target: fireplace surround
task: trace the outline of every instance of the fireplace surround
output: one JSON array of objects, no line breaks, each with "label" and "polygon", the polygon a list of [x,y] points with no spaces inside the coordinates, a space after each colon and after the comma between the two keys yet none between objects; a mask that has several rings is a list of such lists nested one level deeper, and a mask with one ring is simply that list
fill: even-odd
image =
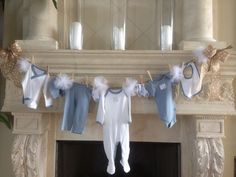
[{"label": "fireplace surround", "polygon": [[[224,147],[222,141],[224,137],[224,119],[228,117],[236,114],[234,103],[234,90],[233,88],[236,62],[235,61],[236,53],[231,52],[231,56],[227,62],[221,67],[221,75],[207,75],[204,80],[202,93],[190,100],[183,97],[180,91],[177,88],[174,93],[176,102],[177,122],[171,129],[166,128],[160,120],[157,114],[154,100],[135,97],[132,98],[132,117],[133,121],[130,127],[130,136],[131,142],[172,143],[178,143],[181,147],[181,176],[184,177],[206,175],[215,175],[222,176],[224,167]],[[24,175],[32,177],[56,177],[56,153],[57,141],[102,141],[102,127],[96,123],[95,119],[96,115],[96,106],[94,102],[90,107],[89,116],[84,135],[78,135],[68,132],[60,131],[60,124],[63,108],[63,99],[59,99],[55,101],[53,107],[47,109],[41,104],[37,110],[31,110],[27,108],[21,103],[22,95],[21,89],[14,87],[12,83],[7,81],[5,98],[3,108],[4,111],[12,112],[14,119],[13,133],[17,135],[15,138],[13,146],[12,157],[14,172],[16,177]],[[131,76],[137,79],[140,74],[144,74],[146,68],[149,68],[153,75],[167,71],[169,63],[176,64],[189,60],[193,55],[187,51],[175,51],[163,53],[159,51],[87,51],[79,52],[63,50],[33,50],[24,52],[25,56],[34,56],[36,64],[42,67],[50,66],[50,73],[55,74],[61,72],[70,74],[74,73],[76,81],[82,79],[88,74],[90,80],[97,75],[104,75],[110,82],[110,84],[116,86],[121,83],[124,77]],[[217,93],[213,88],[218,88]],[[146,75],[144,79],[149,79]],[[124,66],[124,60],[127,64]]]},{"label": "fireplace surround", "polygon": [[[221,65],[220,74],[215,76],[207,75],[204,81],[203,92],[192,100],[186,100],[179,90],[175,90],[175,97],[177,109],[177,123],[172,129],[165,128],[156,113],[154,101],[149,99],[132,98],[133,122],[130,129],[131,142],[172,143],[178,143],[181,147],[181,177],[216,176],[222,176],[224,165],[224,147],[222,143],[224,136],[224,121],[229,118],[234,119],[236,114],[234,93],[236,86],[235,82],[236,52],[230,51],[231,56],[227,62]],[[28,9],[36,19],[32,18],[30,23],[20,24],[24,20],[20,11],[16,10],[23,6],[21,2],[6,1],[6,14],[4,28],[4,46],[6,46],[17,37],[22,36],[21,25],[32,36],[26,40],[18,41],[24,51],[23,55],[29,57],[34,56],[36,64],[42,67],[49,66],[51,74],[65,73],[74,74],[76,79],[80,80],[87,76],[91,81],[94,76],[103,75],[115,86],[120,84],[124,77],[131,76],[137,78],[141,75],[148,79],[146,72],[148,68],[153,75],[168,71],[168,64],[179,64],[192,58],[191,52],[183,50],[168,52],[135,50],[137,51],[80,51],[64,50],[68,45],[66,26],[66,18],[71,9],[66,6],[66,1],[58,1],[58,11],[48,0],[46,11],[38,14],[34,10]],[[96,105],[91,106],[85,134],[77,135],[59,131],[63,100],[57,100],[52,108],[46,109],[41,105],[36,111],[30,110],[21,104],[22,94],[21,89],[16,89],[11,82],[6,83],[3,111],[11,112],[14,117],[14,123],[13,132],[16,136],[13,144],[12,157],[14,172],[16,177],[56,177],[56,153],[57,141],[102,141],[101,127],[95,123]],[[181,22],[175,31],[176,35],[175,49],[179,43],[182,49],[191,49],[211,43],[220,48],[226,43],[213,42],[213,29],[218,25],[213,23],[212,19],[213,7],[212,0],[208,1],[183,0],[183,2],[177,4],[181,12],[175,18]],[[220,13],[226,15],[214,17],[213,21],[220,24],[218,30],[222,33],[218,39],[224,39],[232,43],[233,39],[232,35],[235,24],[227,25],[230,20],[220,21],[229,17],[233,19],[234,14],[229,12],[227,2],[218,2]],[[150,40],[141,37],[140,43],[144,48]],[[140,49],[140,45],[134,45],[133,49]],[[94,45],[94,40],[89,40],[88,44]],[[132,35],[136,35],[137,30],[135,27]],[[152,34],[148,31],[144,31],[147,35]],[[58,48],[58,43],[61,50],[53,50]],[[58,13],[58,24],[57,21],[57,11]],[[138,22],[142,22],[138,17]],[[141,24],[141,28],[146,26]],[[142,21],[149,22],[147,19]],[[213,162],[217,162],[215,166]],[[197,8],[190,8],[192,6]]]}]

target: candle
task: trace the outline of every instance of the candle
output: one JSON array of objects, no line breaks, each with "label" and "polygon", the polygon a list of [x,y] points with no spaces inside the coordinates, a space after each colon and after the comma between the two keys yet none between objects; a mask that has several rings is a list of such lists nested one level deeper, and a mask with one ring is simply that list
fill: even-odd
[{"label": "candle", "polygon": [[82,49],[83,41],[82,26],[80,22],[74,22],[71,24],[70,31],[70,37],[69,35],[70,41],[70,48],[73,49],[81,50]]},{"label": "candle", "polygon": [[113,30],[113,48],[116,50],[125,50],[125,29],[123,28],[114,27]]},{"label": "candle", "polygon": [[172,50],[172,43],[173,39],[172,34],[172,29],[170,25],[164,25],[162,26],[161,27],[161,50]]}]

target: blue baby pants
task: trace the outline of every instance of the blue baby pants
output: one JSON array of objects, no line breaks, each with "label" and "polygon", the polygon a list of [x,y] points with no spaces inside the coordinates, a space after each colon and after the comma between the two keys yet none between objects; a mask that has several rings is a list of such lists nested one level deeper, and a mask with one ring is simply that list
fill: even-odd
[{"label": "blue baby pants", "polygon": [[66,90],[65,91],[65,95],[64,112],[61,126],[61,130],[72,131],[70,132],[75,133],[82,134],[85,128],[85,127],[87,120],[88,113],[90,100],[91,100],[92,90],[91,88],[85,85],[77,83],[73,83],[73,85],[70,89]]},{"label": "blue baby pants", "polygon": [[153,81],[150,81],[144,85],[146,89],[149,93],[149,95],[155,97],[155,101],[157,105],[157,109],[159,112],[161,120],[165,122],[166,127],[170,128],[175,124],[176,120],[176,112],[175,103],[172,94],[172,86],[171,77],[169,73],[167,74],[158,75]]}]

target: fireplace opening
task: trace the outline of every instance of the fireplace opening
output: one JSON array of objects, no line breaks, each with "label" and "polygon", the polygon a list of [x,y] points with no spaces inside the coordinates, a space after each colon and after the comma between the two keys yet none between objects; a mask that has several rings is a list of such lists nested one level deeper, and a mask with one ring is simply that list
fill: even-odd
[{"label": "fireplace opening", "polygon": [[57,160],[56,177],[107,177],[105,176],[119,177],[127,176],[128,177],[181,177],[181,164],[180,143],[164,143],[142,142],[130,142],[130,151],[129,162],[131,170],[127,174],[123,172],[123,168],[119,162],[121,158],[121,149],[119,144],[117,148],[116,159],[116,173],[112,175],[107,174],[106,170],[107,166],[107,161],[103,147],[103,142],[99,141],[57,141]]}]

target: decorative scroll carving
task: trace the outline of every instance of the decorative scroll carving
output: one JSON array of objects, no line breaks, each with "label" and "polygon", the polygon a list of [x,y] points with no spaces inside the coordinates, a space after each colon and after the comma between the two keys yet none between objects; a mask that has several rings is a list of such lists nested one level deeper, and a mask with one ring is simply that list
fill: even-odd
[{"label": "decorative scroll carving", "polygon": [[39,149],[40,137],[41,139],[40,135],[31,135],[29,138],[26,149],[25,154],[26,159],[25,160],[26,164],[25,165],[27,177],[39,177],[38,167],[39,165],[39,161],[38,157]]},{"label": "decorative scroll carving", "polygon": [[175,89],[174,92],[176,94],[174,94],[176,98],[178,103],[187,102],[191,103],[192,101],[200,103],[209,102],[231,102],[233,105],[234,99],[234,92],[232,84],[232,79],[222,79],[220,75],[211,75],[205,77],[201,92],[190,100],[185,98],[181,93],[181,89],[180,87]]},{"label": "decorative scroll carving", "polygon": [[13,170],[15,175],[15,177],[24,177],[26,176],[25,165],[25,149],[29,136],[30,135],[17,135],[15,138],[13,143],[13,147],[11,157],[13,166]]},{"label": "decorative scroll carving", "polygon": [[46,154],[45,156],[46,150],[46,140],[44,135],[17,135],[14,141],[12,153],[12,161],[15,177],[45,177],[46,165],[45,167],[46,161]]},{"label": "decorative scroll carving", "polygon": [[197,172],[196,177],[213,177],[211,176],[217,177],[221,177],[223,176],[224,166],[224,149],[223,144],[221,138],[208,138],[210,139],[204,138],[200,138],[196,140],[196,147],[197,167]]},{"label": "decorative scroll carving", "polygon": [[196,100],[199,101],[208,101],[212,102],[213,101],[225,101],[232,102],[234,101],[234,97],[232,84],[232,80],[228,81],[226,80],[222,80],[220,75],[210,75],[212,76],[206,77],[204,79],[203,89],[202,92],[198,95],[196,96]]},{"label": "decorative scroll carving", "polygon": [[202,139],[198,139],[196,143],[197,166],[197,175],[195,176],[202,177],[207,177],[208,175],[208,174],[210,167],[210,159],[209,154],[210,156],[209,151],[210,151],[208,146],[207,139],[203,138]]}]

